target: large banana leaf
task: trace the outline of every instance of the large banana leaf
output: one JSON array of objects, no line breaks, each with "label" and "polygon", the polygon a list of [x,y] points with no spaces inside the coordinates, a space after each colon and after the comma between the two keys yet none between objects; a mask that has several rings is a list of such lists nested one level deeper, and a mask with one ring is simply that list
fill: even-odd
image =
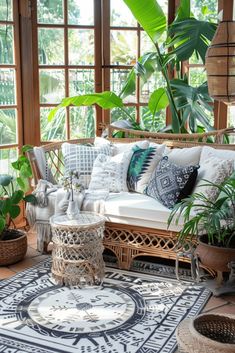
[{"label": "large banana leaf", "polygon": [[197,87],[191,87],[188,83],[178,79],[173,79],[175,80],[171,80],[171,85],[173,92],[177,108],[182,114],[182,127],[187,122],[189,123],[189,127],[192,132],[197,132],[198,128],[198,121],[208,130],[214,130],[209,121],[209,112],[211,112],[213,108],[210,104],[213,102],[211,98],[208,93],[208,88],[206,82],[201,85]]},{"label": "large banana leaf", "polygon": [[175,22],[169,27],[169,35],[171,39],[169,41],[169,47],[174,47],[173,51],[176,55],[179,61],[188,60],[192,55],[195,51],[197,56],[200,56],[204,64],[205,61],[205,57],[208,46],[213,37],[215,33],[216,28],[216,24],[204,21],[199,21],[194,18],[190,18],[181,21]]},{"label": "large banana leaf", "polygon": [[121,108],[124,106],[122,101],[120,97],[118,97],[115,93],[107,91],[105,91],[101,93],[96,93],[88,94],[77,96],[64,98],[62,101],[56,108],[52,109],[48,116],[48,121],[51,121],[56,113],[60,108],[62,108],[70,106],[90,106],[94,104],[98,105],[104,109]]},{"label": "large banana leaf", "polygon": [[129,8],[136,19],[155,44],[159,38],[166,29],[166,17],[161,7],[156,0],[123,0]]}]

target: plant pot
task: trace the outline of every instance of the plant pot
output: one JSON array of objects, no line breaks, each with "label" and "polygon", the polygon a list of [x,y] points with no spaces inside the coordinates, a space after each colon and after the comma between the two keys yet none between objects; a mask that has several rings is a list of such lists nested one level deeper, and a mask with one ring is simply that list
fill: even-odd
[{"label": "plant pot", "polygon": [[[0,266],[4,266],[13,264],[23,259],[27,251],[27,237],[25,232],[18,230],[13,229],[9,229],[8,231],[9,235],[6,240],[0,240]],[[17,237],[14,239],[15,235]]]},{"label": "plant pot", "polygon": [[235,353],[235,316],[232,315],[226,316],[218,314],[202,314],[198,316],[193,318],[183,320],[178,326],[176,332],[176,336],[179,347],[181,352],[194,353]]},{"label": "plant pot", "polygon": [[212,269],[216,271],[226,272],[230,272],[230,267],[229,269],[228,265],[230,262],[235,261],[235,248],[229,248],[214,246],[207,244],[207,236],[204,235],[199,238],[199,243],[196,249],[195,254],[199,257],[202,264],[203,265]]}]

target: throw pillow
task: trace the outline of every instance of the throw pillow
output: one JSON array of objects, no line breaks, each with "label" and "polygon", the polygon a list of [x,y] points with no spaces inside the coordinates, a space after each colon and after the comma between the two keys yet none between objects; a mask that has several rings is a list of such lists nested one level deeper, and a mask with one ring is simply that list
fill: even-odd
[{"label": "throw pillow", "polygon": [[62,153],[64,158],[65,170],[65,175],[72,171],[76,171],[80,172],[80,177],[79,179],[82,185],[86,188],[88,187],[90,181],[90,177],[92,172],[93,164],[97,156],[102,153],[110,156],[111,152],[110,146],[92,147],[94,146],[79,145],[67,143],[62,143]]},{"label": "throw pillow", "polygon": [[195,187],[193,191],[195,193],[202,193],[212,201],[215,201],[219,193],[219,189],[215,187],[209,185],[205,185],[208,181],[212,182],[216,184],[220,184],[227,178],[232,174],[234,166],[234,160],[224,160],[214,157],[210,157],[212,158],[207,159],[201,164],[200,169]]},{"label": "throw pillow", "polygon": [[167,156],[164,156],[161,160],[152,174],[150,179],[145,193],[150,196],[157,199],[165,206],[169,208],[173,208],[175,204],[183,198],[187,197],[191,192],[194,186],[197,176],[197,170],[199,167],[198,165],[194,166],[193,165],[187,166],[179,166],[169,161]]},{"label": "throw pillow", "polygon": [[111,192],[115,192],[128,191],[126,182],[127,176],[127,172],[131,157],[132,153],[127,152],[125,153],[121,153],[112,157],[107,155],[103,154],[98,155],[94,163],[94,164],[91,176],[91,180],[89,186],[89,190],[105,189]]},{"label": "throw pillow", "polygon": [[195,165],[199,164],[201,152],[202,150],[202,146],[194,146],[196,147],[184,148],[175,148],[171,149],[169,153],[164,152],[168,156],[168,160],[173,163],[177,165],[184,166],[191,165]]},{"label": "throw pillow", "polygon": [[151,175],[154,170],[161,159],[165,149],[165,145],[158,145],[160,146],[150,147],[146,149],[142,149],[137,147],[133,148],[134,152],[132,156],[128,170],[127,177],[127,185],[129,190],[141,193],[143,193],[146,188]]},{"label": "throw pillow", "polygon": [[145,140],[141,141],[138,141],[130,143],[113,143],[112,145],[113,155],[115,155],[124,152],[130,152],[132,151],[134,147],[138,147],[142,149],[145,149],[149,147],[149,141]]}]

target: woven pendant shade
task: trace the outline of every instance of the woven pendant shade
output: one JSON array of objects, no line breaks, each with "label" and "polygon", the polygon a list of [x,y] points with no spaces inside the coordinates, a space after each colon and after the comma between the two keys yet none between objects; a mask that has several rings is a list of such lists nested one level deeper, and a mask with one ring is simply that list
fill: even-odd
[{"label": "woven pendant shade", "polygon": [[222,21],[219,25],[210,46],[207,51],[206,56],[206,60],[205,65],[207,73],[208,84],[209,92],[210,96],[217,100],[222,101],[225,103],[230,103],[235,102],[235,21]]}]

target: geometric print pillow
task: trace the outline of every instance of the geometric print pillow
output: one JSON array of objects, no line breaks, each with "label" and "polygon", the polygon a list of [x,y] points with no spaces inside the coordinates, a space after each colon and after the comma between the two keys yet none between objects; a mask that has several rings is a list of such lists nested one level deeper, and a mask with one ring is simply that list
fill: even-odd
[{"label": "geometric print pillow", "polygon": [[163,155],[165,149],[165,145],[160,145],[162,146],[157,146],[151,147],[144,149],[142,149],[136,146],[132,149],[133,153],[129,166],[127,174],[127,186],[130,191],[134,191],[139,193],[143,193],[147,186],[152,173],[161,159]]},{"label": "geometric print pillow", "polygon": [[192,191],[196,181],[197,175],[197,171],[200,166],[180,166],[175,164],[168,161],[168,157],[164,156],[157,166],[155,170],[152,174],[145,192],[148,195],[154,198],[159,200],[162,204],[168,208],[173,208],[176,203],[182,199],[188,196]]},{"label": "geometric print pillow", "polygon": [[86,188],[88,188],[93,167],[94,162],[96,158],[100,153],[108,155],[111,155],[112,152],[110,146],[108,145],[97,147],[83,145],[79,145],[67,143],[62,143],[62,153],[64,158],[65,172],[65,176],[71,171],[76,171],[80,172],[79,182]]}]

